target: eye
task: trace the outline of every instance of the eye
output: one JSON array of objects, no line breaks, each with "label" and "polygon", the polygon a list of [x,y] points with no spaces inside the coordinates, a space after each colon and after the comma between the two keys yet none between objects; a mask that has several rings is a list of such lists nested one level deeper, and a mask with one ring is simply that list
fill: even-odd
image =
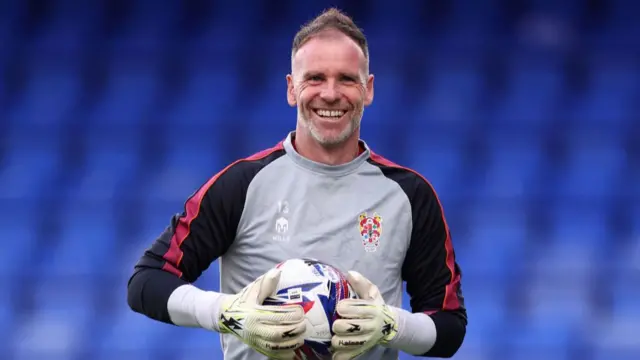
[{"label": "eye", "polygon": [[322,75],[316,74],[314,75],[310,75],[307,77],[307,81],[309,82],[316,83],[321,82],[325,79],[324,78]]},{"label": "eye", "polygon": [[342,75],[344,76],[341,76],[341,81],[347,83],[354,83],[358,80],[355,77],[346,75]]}]

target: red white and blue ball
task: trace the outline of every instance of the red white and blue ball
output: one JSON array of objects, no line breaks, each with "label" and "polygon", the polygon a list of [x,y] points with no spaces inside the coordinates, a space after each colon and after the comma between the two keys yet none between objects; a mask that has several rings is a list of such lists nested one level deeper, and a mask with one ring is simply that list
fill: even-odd
[{"label": "red white and blue ball", "polygon": [[264,301],[264,305],[283,305],[298,304],[304,309],[306,325],[305,341],[303,346],[296,350],[296,358],[304,360],[315,359],[331,359],[331,339],[333,335],[332,328],[333,322],[339,317],[336,310],[336,305],[340,300],[350,298],[357,298],[356,294],[349,285],[345,275],[336,268],[323,262],[312,259],[290,259],[275,266],[282,271],[279,283],[276,292]]}]

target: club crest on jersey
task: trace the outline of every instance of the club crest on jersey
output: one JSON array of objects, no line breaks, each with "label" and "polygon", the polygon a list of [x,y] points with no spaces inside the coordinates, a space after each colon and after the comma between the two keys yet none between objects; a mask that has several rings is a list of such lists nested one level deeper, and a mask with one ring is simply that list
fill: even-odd
[{"label": "club crest on jersey", "polygon": [[368,216],[367,212],[363,212],[363,213],[359,215],[359,229],[362,242],[366,252],[374,252],[377,250],[382,233],[382,217],[376,213],[373,214],[373,216]]}]

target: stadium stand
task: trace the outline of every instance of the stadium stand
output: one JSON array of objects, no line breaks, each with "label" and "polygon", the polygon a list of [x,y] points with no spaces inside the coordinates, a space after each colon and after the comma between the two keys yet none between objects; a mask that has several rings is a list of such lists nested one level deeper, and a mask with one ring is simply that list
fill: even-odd
[{"label": "stadium stand", "polygon": [[[464,275],[463,285],[469,313],[468,337],[454,360],[628,360],[640,358],[640,93],[640,5],[634,0],[487,0],[367,2],[340,0],[331,2],[353,16],[369,37],[376,90],[375,103],[364,113],[363,136],[376,152],[421,171],[435,186],[444,203]],[[265,1],[124,1],[3,1],[0,5],[0,133],[0,220],[5,240],[0,249],[0,349],[3,359],[190,360],[219,358],[220,345],[217,334],[159,324],[130,311],[126,303],[126,282],[135,261],[199,185],[229,162],[277,143],[294,125],[295,111],[286,105],[284,75],[288,72],[290,43],[297,28],[330,4],[320,1],[278,1],[279,8]],[[219,273],[214,264],[197,285],[217,290]]]}]

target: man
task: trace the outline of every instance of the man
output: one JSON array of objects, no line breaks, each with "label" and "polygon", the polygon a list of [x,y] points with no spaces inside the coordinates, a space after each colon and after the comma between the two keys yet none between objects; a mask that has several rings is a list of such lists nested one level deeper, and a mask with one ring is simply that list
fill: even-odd
[{"label": "man", "polygon": [[[302,342],[305,327],[300,306],[284,307],[262,306],[262,300],[274,290],[279,278],[278,270],[270,270],[278,263],[289,258],[312,257],[348,271],[348,280],[360,296],[360,300],[344,300],[337,305],[342,318],[333,322],[333,359],[397,359],[399,351],[430,357],[451,357],[463,343],[467,320],[460,285],[460,270],[456,262],[449,231],[440,203],[431,185],[418,173],[394,164],[373,153],[359,137],[363,111],[373,100],[373,78],[368,69],[369,57],[366,39],[351,19],[337,10],[331,8],[300,30],[293,40],[291,74],[286,77],[288,103],[297,107],[297,129],[274,147],[229,165],[206,183],[186,203],[184,213],[173,218],[169,227],[142,256],[129,282],[128,301],[132,309],[153,319],[181,326],[197,327],[220,332],[225,359],[291,359]],[[221,293],[201,290],[191,284],[219,257],[220,261]],[[412,312],[401,309],[402,281],[406,281]],[[377,226],[377,232],[370,232],[372,223]]]}]

